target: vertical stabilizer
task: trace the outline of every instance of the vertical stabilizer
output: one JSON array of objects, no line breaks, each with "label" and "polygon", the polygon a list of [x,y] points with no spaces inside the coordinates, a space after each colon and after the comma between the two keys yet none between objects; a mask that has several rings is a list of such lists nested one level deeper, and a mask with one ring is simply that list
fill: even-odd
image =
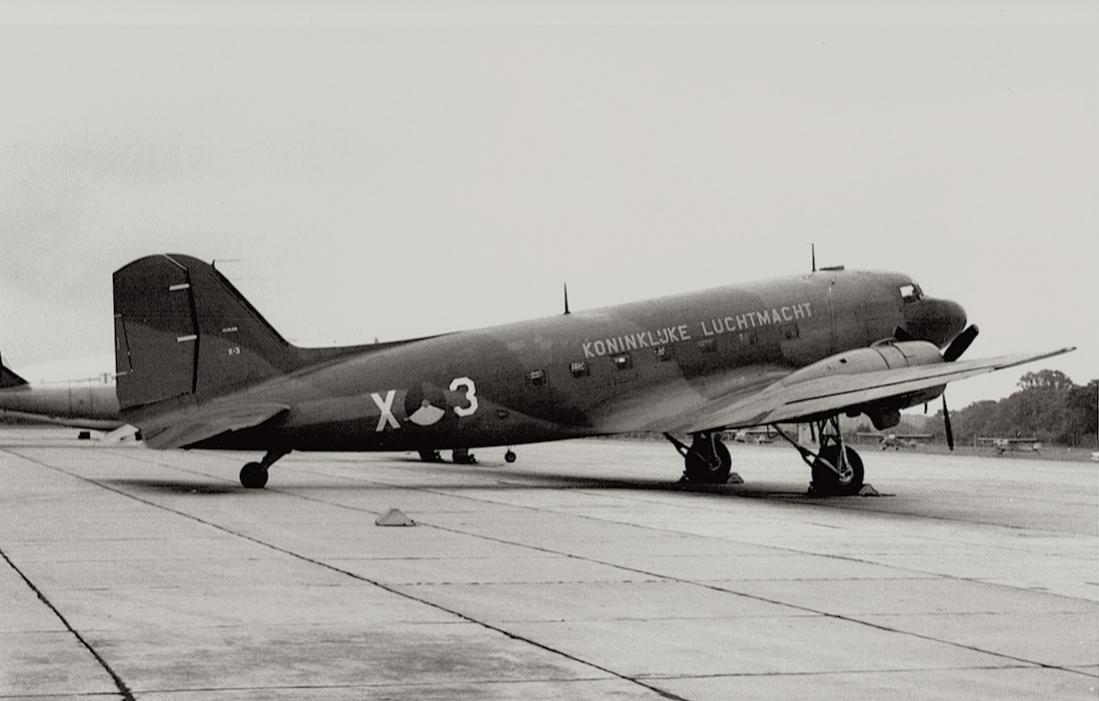
[{"label": "vertical stabilizer", "polygon": [[296,366],[295,350],[263,318],[223,275],[210,265],[190,256],[172,254],[148,256],[126,265],[114,273],[115,346],[118,398],[123,410],[188,395],[208,395],[284,373]]},{"label": "vertical stabilizer", "polygon": [[0,389],[4,389],[26,385],[28,384],[27,381],[2,364],[2,359],[0,359]]}]

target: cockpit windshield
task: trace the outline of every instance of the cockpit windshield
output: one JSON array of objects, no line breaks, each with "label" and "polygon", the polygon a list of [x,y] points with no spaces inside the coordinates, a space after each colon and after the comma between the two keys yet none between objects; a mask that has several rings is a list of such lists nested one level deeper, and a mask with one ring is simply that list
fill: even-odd
[{"label": "cockpit windshield", "polygon": [[918,284],[912,283],[901,285],[899,289],[902,300],[906,303],[913,303],[923,298],[924,294]]}]

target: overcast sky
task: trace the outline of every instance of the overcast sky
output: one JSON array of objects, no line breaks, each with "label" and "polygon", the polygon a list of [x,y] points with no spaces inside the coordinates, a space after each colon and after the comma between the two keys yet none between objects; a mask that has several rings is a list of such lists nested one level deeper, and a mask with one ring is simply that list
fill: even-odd
[{"label": "overcast sky", "polygon": [[931,295],[956,299],[983,330],[967,358],[1077,345],[1077,352],[1037,366],[951,385],[951,406],[1007,395],[1025,370],[1055,366],[1080,384],[1099,375],[1099,256],[1099,31],[1093,2],[440,3],[145,3],[0,2],[0,354],[13,368],[112,352],[111,272],[149,253],[181,252],[212,260],[286,337],[306,345],[388,340],[560,313],[562,280],[579,309],[809,270],[809,242],[816,242],[819,263],[907,272]]}]

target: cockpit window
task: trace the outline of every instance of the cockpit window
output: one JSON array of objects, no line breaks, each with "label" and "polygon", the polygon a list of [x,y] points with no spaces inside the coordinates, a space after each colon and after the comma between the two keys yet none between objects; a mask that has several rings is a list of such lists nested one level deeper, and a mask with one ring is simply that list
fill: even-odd
[{"label": "cockpit window", "polygon": [[899,289],[902,299],[906,303],[912,303],[922,299],[924,295],[919,285],[913,283],[902,285]]}]

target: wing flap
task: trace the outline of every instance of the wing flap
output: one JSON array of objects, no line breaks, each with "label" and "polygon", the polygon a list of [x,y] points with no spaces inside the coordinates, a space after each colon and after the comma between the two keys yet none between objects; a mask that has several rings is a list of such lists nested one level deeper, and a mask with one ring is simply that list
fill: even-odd
[{"label": "wing flap", "polygon": [[738,428],[783,422],[793,422],[826,413],[836,413],[872,402],[928,389],[959,380],[1055,356],[1075,349],[1070,347],[1042,353],[1008,355],[990,358],[822,377],[791,385],[784,385],[782,380],[752,396],[720,406],[693,417],[691,423],[676,429],[685,433],[724,428]]}]

